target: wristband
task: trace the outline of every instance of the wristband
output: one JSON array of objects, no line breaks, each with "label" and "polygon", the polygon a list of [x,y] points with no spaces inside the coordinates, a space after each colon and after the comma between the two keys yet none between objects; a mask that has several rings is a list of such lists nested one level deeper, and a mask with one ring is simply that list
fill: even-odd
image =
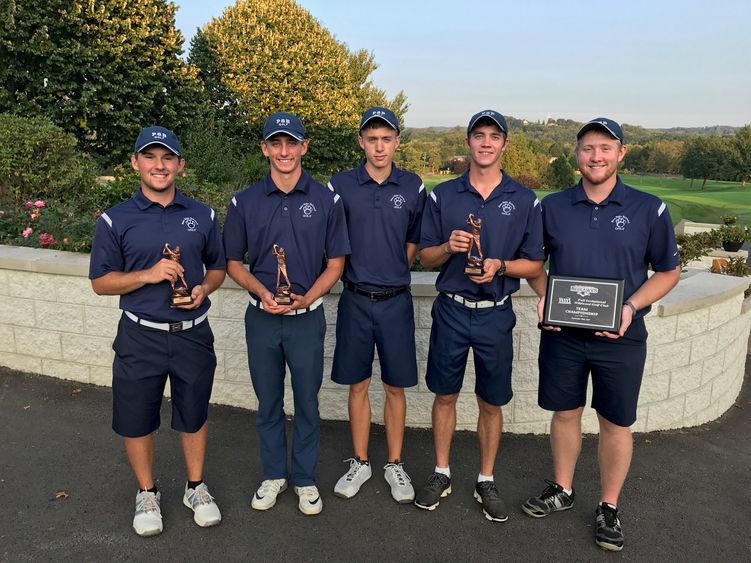
[{"label": "wristband", "polygon": [[637,310],[633,303],[629,300],[624,301],[624,305],[629,307],[632,311],[633,315],[637,313]]}]

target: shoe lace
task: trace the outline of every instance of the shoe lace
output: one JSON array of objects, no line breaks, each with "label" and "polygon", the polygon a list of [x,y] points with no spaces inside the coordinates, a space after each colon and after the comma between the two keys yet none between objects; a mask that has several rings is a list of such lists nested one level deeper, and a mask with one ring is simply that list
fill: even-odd
[{"label": "shoe lace", "polygon": [[298,488],[297,492],[298,496],[304,498],[308,500],[319,496],[319,494],[316,486],[304,486]]},{"label": "shoe lace", "polygon": [[438,473],[434,473],[429,476],[426,488],[432,490],[437,491],[441,491],[444,487],[448,477],[442,474]]},{"label": "shoe lace", "polygon": [[384,467],[385,470],[390,470],[395,479],[400,486],[406,486],[407,482],[411,482],[411,478],[409,476],[403,468],[402,462],[389,462]]},{"label": "shoe lace", "polygon": [[258,492],[262,494],[259,496],[265,496],[270,493],[274,494],[278,494],[281,489],[281,484],[276,481],[278,480],[264,480],[258,490]]},{"label": "shoe lace", "polygon": [[619,515],[617,509],[614,509],[608,505],[604,503],[600,505],[601,508],[600,517],[604,523],[605,526],[609,528],[620,528],[620,522]]},{"label": "shoe lace", "polygon": [[366,463],[361,462],[358,458],[352,458],[344,459],[343,462],[350,462],[350,467],[348,471],[345,476],[345,480],[350,482],[354,480],[362,469],[365,467]]},{"label": "shoe lace", "polygon": [[488,500],[498,500],[500,497],[499,492],[496,487],[494,482],[490,481],[485,481],[478,483],[477,487],[482,495],[484,497]]},{"label": "shoe lace", "polygon": [[214,499],[205,487],[199,487],[193,490],[193,494],[191,497],[191,502],[194,506],[198,504],[203,505],[207,505],[212,503]]},{"label": "shoe lace", "polygon": [[155,493],[148,493],[142,494],[137,507],[137,511],[146,513],[151,512],[160,512],[159,504],[157,502]]},{"label": "shoe lace", "polygon": [[563,492],[563,488],[559,485],[553,481],[545,479],[545,483],[548,485],[542,493],[539,498],[546,503],[553,500],[556,495]]}]

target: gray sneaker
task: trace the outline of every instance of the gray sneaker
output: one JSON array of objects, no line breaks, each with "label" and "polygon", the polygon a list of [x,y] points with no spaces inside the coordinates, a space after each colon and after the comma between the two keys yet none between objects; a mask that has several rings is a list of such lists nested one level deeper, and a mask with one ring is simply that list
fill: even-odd
[{"label": "gray sneaker", "polygon": [[160,534],[163,530],[162,516],[160,509],[160,492],[139,491],[136,497],[135,515],[133,521],[133,528],[139,536],[151,536]]},{"label": "gray sneaker", "polygon": [[356,495],[359,491],[361,487],[372,475],[372,471],[369,462],[365,461],[364,462],[355,457],[343,461],[350,461],[350,468],[337,482],[334,488],[335,495],[344,498],[350,498]]},{"label": "gray sneaker", "polygon": [[384,478],[391,488],[391,495],[394,500],[399,503],[410,503],[414,501],[415,495],[414,489],[411,483],[411,479],[403,467],[402,462],[398,461],[387,463],[384,467]]},{"label": "gray sneaker", "polygon": [[202,527],[208,527],[216,525],[221,522],[221,514],[219,509],[208,489],[204,482],[194,488],[188,488],[188,484],[186,483],[183,501],[184,505],[194,511],[194,520],[196,524]]},{"label": "gray sneaker", "polygon": [[288,484],[286,479],[275,479],[273,480],[264,480],[254,495],[251,503],[251,507],[256,510],[267,510],[271,508],[276,504],[277,496],[287,489]]}]

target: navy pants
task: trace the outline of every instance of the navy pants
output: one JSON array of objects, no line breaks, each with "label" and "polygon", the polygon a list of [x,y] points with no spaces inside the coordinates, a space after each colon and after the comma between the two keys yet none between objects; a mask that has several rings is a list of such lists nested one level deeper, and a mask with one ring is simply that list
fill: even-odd
[{"label": "navy pants", "polygon": [[323,346],[326,327],[323,307],[301,315],[272,315],[249,304],[245,318],[246,338],[251,379],[259,403],[256,424],[260,442],[260,453],[263,469],[263,479],[286,479],[289,473],[287,467],[287,440],[285,424],[284,397],[285,365],[290,369],[295,412],[292,451],[292,483],[296,486],[314,485],[320,442],[320,420],[318,406],[318,395],[323,375]]}]

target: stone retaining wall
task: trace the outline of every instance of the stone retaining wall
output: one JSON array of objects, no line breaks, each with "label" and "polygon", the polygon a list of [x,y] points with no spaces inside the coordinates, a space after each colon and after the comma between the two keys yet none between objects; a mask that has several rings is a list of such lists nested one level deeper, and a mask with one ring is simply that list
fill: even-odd
[{"label": "stone retaining wall", "polygon": [[[649,348],[635,432],[694,426],[717,418],[733,404],[741,388],[751,321],[751,300],[742,296],[750,280],[691,271],[668,296],[656,305],[646,320],[649,333]],[[112,342],[120,314],[117,297],[104,297],[94,294],[87,279],[88,256],[48,250],[0,246],[0,365],[14,369],[104,386],[111,385]],[[215,334],[218,362],[212,402],[254,409],[257,403],[249,379],[245,347],[243,318],[248,295],[229,280],[213,295],[210,321]],[[547,433],[550,415],[537,406],[537,355],[539,338],[534,295],[524,283],[513,301],[518,323],[514,331],[514,399],[504,408],[505,430],[516,433]],[[419,379],[418,387],[408,391],[408,425],[429,427],[432,396],[424,384],[424,375],[431,320],[430,311],[434,296],[434,274],[414,273],[413,280]],[[334,348],[334,326],[339,289],[338,285],[324,303],[328,327],[326,340],[324,385],[319,396],[323,419],[347,419],[347,388],[332,383],[328,377]],[[475,429],[477,408],[472,390],[474,373],[471,355],[459,404],[458,428]],[[378,368],[376,362],[371,393],[374,422],[382,422],[383,393],[378,382]],[[596,416],[590,408],[584,415],[585,431],[596,432]],[[292,414],[291,389],[287,389],[287,412]]]}]

